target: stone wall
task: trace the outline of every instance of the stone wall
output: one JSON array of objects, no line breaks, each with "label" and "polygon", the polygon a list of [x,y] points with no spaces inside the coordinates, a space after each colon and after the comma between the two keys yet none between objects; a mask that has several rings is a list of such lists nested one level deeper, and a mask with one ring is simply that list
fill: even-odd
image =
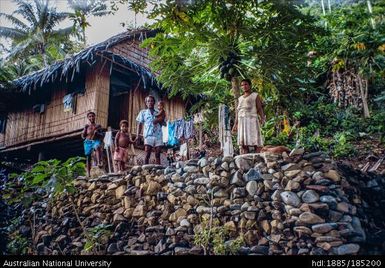
[{"label": "stone wall", "polygon": [[362,203],[357,191],[341,173],[333,162],[321,153],[303,154],[302,150],[293,150],[289,157],[285,152],[281,155],[263,153],[233,157],[203,159],[177,163],[175,167],[165,167],[154,165],[136,166],[126,175],[106,175],[89,181],[79,177],[75,182],[79,192],[73,196],[64,196],[55,203],[36,202],[30,210],[24,214],[25,220],[35,217],[36,229],[33,233],[36,254],[88,254],[84,249],[88,238],[83,231],[102,224],[107,225],[111,231],[106,239],[98,242],[98,249],[91,254],[130,254],[134,255],[157,254],[164,255],[203,254],[202,248],[194,245],[194,234],[204,231],[201,224],[204,218],[213,220],[217,219],[228,231],[225,239],[226,243],[242,236],[245,244],[239,249],[237,254],[267,255],[276,254],[314,254],[337,255],[362,253],[362,246],[365,242],[366,236],[357,213]]}]

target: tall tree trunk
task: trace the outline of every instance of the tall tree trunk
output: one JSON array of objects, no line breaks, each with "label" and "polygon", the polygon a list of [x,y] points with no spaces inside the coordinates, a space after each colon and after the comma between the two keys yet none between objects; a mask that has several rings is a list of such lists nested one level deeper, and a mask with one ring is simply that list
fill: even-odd
[{"label": "tall tree trunk", "polygon": [[44,43],[40,43],[38,46],[43,59],[44,67],[48,67],[48,62],[47,55],[45,49],[45,45]]},{"label": "tall tree trunk", "polygon": [[85,28],[82,28],[83,43],[83,48],[86,48],[87,45],[86,38]]},{"label": "tall tree trunk", "polygon": [[331,13],[331,0],[328,0],[328,5],[329,13]]},{"label": "tall tree trunk", "polygon": [[363,79],[360,75],[358,75],[358,79],[360,90],[361,99],[362,101],[364,118],[368,118],[370,117],[370,113],[368,105],[368,81],[367,79]]},{"label": "tall tree trunk", "polygon": [[234,102],[235,107],[235,111],[238,105],[238,99],[240,95],[239,81],[238,77],[232,77],[231,82],[232,90],[231,88],[234,98]]},{"label": "tall tree trunk", "polygon": [[324,5],[324,0],[321,0],[321,4],[323,15],[326,15],[325,4]]},{"label": "tall tree trunk", "polygon": [[[324,5],[324,0],[321,0],[322,11],[324,16],[326,15],[325,4]],[[325,29],[327,26],[327,22],[325,19]]]},{"label": "tall tree trunk", "polygon": [[[370,0],[367,0],[368,11],[371,16],[373,12],[372,11],[372,5]],[[371,20],[372,28],[375,29],[375,23],[373,18],[369,19]]]}]

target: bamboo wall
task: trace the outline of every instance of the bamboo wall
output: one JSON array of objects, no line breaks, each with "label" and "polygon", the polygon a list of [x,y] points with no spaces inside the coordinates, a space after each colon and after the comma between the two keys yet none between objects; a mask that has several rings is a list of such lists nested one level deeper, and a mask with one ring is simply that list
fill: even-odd
[{"label": "bamboo wall", "polygon": [[95,92],[94,107],[96,115],[96,122],[102,126],[103,128],[107,128],[108,117],[109,97],[110,83],[109,70],[110,62],[105,62],[95,65],[90,72],[86,80],[86,89]]},{"label": "bamboo wall", "polygon": [[64,135],[71,132],[82,129],[87,122],[86,113],[94,110],[97,114],[97,121],[106,127],[107,115],[105,106],[108,107],[108,98],[109,82],[108,71],[104,70],[100,75],[100,65],[86,73],[85,94],[77,96],[76,113],[68,112],[64,112],[63,98],[66,94],[65,83],[61,84],[59,88],[54,89],[51,100],[42,114],[33,112],[31,108],[21,112],[14,113],[10,113],[8,117],[4,141],[6,147],[25,143],[29,143],[34,141],[52,137]]},{"label": "bamboo wall", "polygon": [[148,55],[148,49],[138,47],[140,46],[140,41],[135,39],[133,40],[129,40],[125,42],[119,43],[112,47],[108,49],[110,51],[116,54],[118,54],[128,58],[135,63],[139,64],[149,69],[149,65],[151,61]]}]

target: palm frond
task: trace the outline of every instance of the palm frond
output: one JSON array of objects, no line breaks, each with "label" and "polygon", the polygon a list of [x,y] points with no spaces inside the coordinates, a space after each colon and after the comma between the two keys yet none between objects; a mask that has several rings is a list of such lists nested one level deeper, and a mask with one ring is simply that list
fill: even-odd
[{"label": "palm frond", "polygon": [[0,17],[3,17],[17,27],[23,29],[28,28],[28,26],[20,20],[17,18],[15,16],[3,13],[0,13]]},{"label": "palm frond", "polygon": [[71,25],[70,27],[66,27],[66,28],[59,29],[53,32],[52,35],[54,37],[65,37],[70,35],[74,33],[74,29]]},{"label": "palm frond", "polygon": [[15,12],[15,13],[20,15],[24,18],[34,27],[38,26],[38,22],[35,15],[35,12],[32,5],[27,1],[23,0],[15,0],[17,4],[18,8]]},{"label": "palm frond", "polygon": [[16,39],[23,39],[21,38],[25,37],[26,33],[20,30],[8,27],[6,27],[0,26],[0,36],[7,38]]},{"label": "palm frond", "polygon": [[91,14],[94,16],[99,16],[97,17],[104,16],[110,14],[110,11],[104,10],[99,10],[101,11],[96,11]]},{"label": "palm frond", "polygon": [[33,40],[31,39],[27,39],[19,43],[11,49],[10,53],[7,55],[6,60],[8,60],[12,58],[25,52],[27,48],[31,46],[33,44]]}]

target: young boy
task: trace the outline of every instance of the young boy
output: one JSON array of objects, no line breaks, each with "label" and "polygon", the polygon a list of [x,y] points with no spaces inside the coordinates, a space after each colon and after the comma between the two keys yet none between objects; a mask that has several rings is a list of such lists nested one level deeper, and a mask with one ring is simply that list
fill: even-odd
[{"label": "young boy", "polygon": [[91,157],[92,151],[96,151],[96,156],[97,164],[100,168],[102,166],[101,159],[101,140],[103,137],[101,126],[101,125],[95,123],[95,120],[96,116],[94,112],[88,112],[87,115],[88,121],[89,119],[90,124],[86,124],[83,131],[81,135],[82,139],[84,139],[84,148],[87,161],[87,176],[90,177],[91,163]]},{"label": "young boy", "polygon": [[117,134],[115,138],[115,146],[114,161],[116,161],[119,171],[122,172],[125,170],[125,164],[128,160],[128,153],[129,147],[133,142],[131,135],[128,131],[128,121],[123,119],[120,123],[120,130]]}]

